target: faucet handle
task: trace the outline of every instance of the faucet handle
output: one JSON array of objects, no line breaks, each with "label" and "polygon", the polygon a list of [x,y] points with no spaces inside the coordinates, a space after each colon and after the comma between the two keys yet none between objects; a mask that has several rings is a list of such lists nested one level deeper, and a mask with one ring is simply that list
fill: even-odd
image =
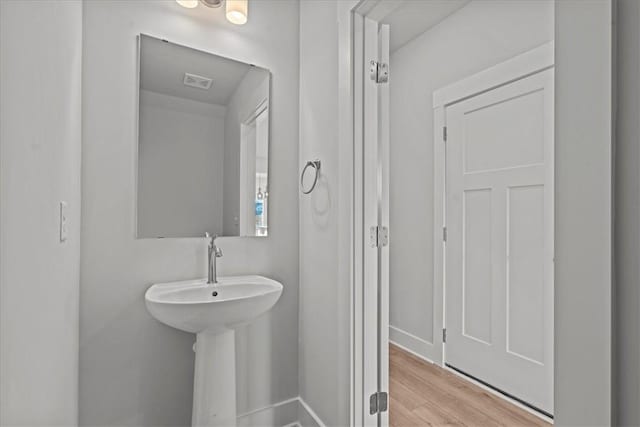
[{"label": "faucet handle", "polygon": [[216,246],[215,251],[215,256],[218,258],[223,256],[223,252],[221,248]]}]

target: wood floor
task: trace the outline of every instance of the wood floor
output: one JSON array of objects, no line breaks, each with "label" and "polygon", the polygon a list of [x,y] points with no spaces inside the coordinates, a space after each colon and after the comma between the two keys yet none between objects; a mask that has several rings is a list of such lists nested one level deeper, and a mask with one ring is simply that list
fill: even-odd
[{"label": "wood floor", "polygon": [[437,426],[550,426],[550,424],[444,369],[420,359],[394,345],[389,345],[390,377],[390,427]]}]

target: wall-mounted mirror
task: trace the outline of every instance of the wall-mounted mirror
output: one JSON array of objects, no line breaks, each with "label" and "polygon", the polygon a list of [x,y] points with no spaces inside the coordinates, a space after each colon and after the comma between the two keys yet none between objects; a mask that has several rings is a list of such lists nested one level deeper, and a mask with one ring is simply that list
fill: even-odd
[{"label": "wall-mounted mirror", "polygon": [[142,34],[139,40],[139,101],[137,203],[137,238],[203,237],[206,232],[222,236],[266,236],[268,232],[268,206],[269,192],[268,179],[270,71],[259,67],[183,46]]}]

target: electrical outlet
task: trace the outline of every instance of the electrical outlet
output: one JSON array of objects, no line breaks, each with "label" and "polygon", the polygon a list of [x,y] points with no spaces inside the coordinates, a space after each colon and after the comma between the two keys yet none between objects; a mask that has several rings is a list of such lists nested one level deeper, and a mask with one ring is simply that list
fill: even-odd
[{"label": "electrical outlet", "polygon": [[60,242],[64,242],[67,240],[68,236],[67,212],[68,203],[64,201],[60,201],[59,220],[59,234]]}]

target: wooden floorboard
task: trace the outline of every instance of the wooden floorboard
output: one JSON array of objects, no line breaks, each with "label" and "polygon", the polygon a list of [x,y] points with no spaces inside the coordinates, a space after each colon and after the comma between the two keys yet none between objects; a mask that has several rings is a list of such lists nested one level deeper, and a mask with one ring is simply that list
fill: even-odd
[{"label": "wooden floorboard", "polygon": [[502,426],[509,427],[524,426],[549,427],[550,424],[524,410],[439,366],[426,362],[394,345],[390,345],[389,351],[390,391],[390,414],[390,427],[440,426],[460,426],[479,427]]}]

